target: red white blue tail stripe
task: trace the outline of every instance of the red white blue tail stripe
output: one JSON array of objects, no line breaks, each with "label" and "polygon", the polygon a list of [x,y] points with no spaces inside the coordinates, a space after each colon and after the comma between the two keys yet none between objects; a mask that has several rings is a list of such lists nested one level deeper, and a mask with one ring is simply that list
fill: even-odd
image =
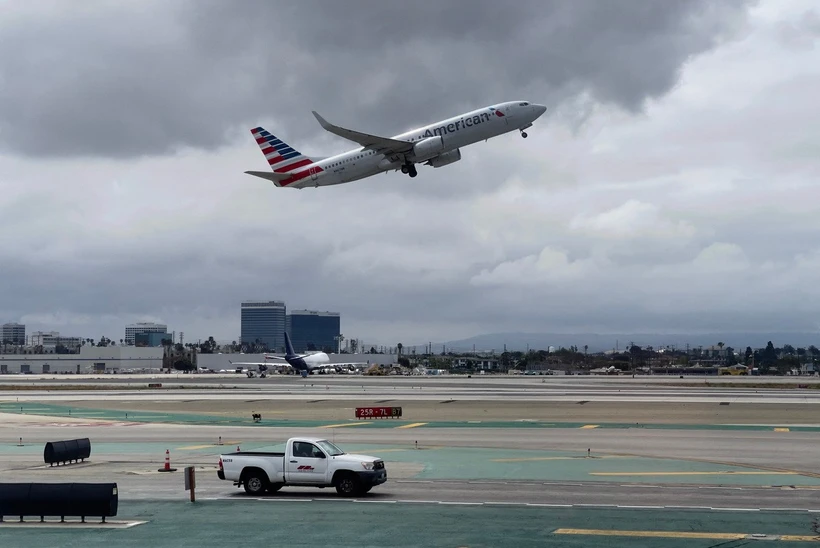
[{"label": "red white blue tail stripe", "polygon": [[281,173],[288,173],[299,168],[312,164],[313,161],[296,150],[261,127],[258,127],[251,130],[256,141],[274,172]]}]

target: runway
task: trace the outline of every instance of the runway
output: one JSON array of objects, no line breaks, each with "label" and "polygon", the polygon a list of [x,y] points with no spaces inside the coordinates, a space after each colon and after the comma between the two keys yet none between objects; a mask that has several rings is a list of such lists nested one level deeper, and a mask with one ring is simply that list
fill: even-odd
[{"label": "runway", "polygon": [[[163,389],[147,389],[145,378],[114,390],[100,389],[100,380],[87,380],[82,390],[64,390],[79,379],[30,381],[49,385],[47,390],[4,390],[0,395],[0,473],[9,481],[117,481],[124,516],[136,516],[142,502],[180,504],[187,498],[180,474],[157,473],[169,448],[175,468],[196,467],[198,497],[230,514],[237,505],[263,520],[274,501],[282,508],[333,504],[383,507],[434,506],[438,515],[454,515],[485,528],[476,512],[491,508],[494,516],[507,515],[505,508],[519,508],[506,518],[526,529],[521,512],[531,512],[554,525],[540,532],[542,544],[565,545],[565,533],[584,545],[595,546],[601,537],[588,526],[601,523],[609,512],[620,512],[615,528],[644,531],[648,514],[664,523],[677,518],[683,529],[692,525],[681,515],[695,515],[703,529],[726,530],[728,515],[759,514],[772,532],[804,531],[820,508],[820,431],[815,423],[816,390],[792,388],[681,387],[627,379],[496,379],[332,378],[320,379],[242,379],[214,388],[212,382],[162,379]],[[215,476],[218,455],[237,450],[274,450],[293,435],[318,435],[332,440],[346,450],[379,456],[387,462],[389,481],[358,501],[340,503],[334,491],[291,487],[259,500]],[[41,462],[44,442],[79,437],[92,439],[92,459],[87,463],[50,468]],[[406,421],[357,421],[351,417],[354,405],[404,405]],[[419,529],[426,511],[401,509],[402,526]],[[452,532],[452,546],[463,545],[471,532]],[[249,412],[262,409],[266,424],[251,424]],[[754,533],[740,516],[736,526]],[[161,529],[161,515],[150,521]],[[353,538],[338,545],[356,545]],[[177,527],[190,527],[184,519]]]},{"label": "runway", "polygon": [[[662,376],[632,378],[617,376],[479,376],[374,377],[338,375],[315,375],[305,379],[289,375],[276,375],[266,378],[248,378],[242,375],[178,375],[108,375],[95,377],[59,375],[16,375],[0,378],[0,400],[69,402],[91,400],[114,401],[175,401],[181,399],[177,391],[185,390],[184,399],[215,401],[239,400],[255,397],[297,402],[319,398],[338,401],[375,398],[385,398],[432,402],[449,399],[461,401],[503,402],[579,402],[711,403],[716,402],[782,404],[820,404],[820,382],[811,378],[786,377],[760,378],[691,377],[684,380]],[[162,389],[148,389],[150,383],[162,384]],[[770,388],[754,388],[762,383]]]}]

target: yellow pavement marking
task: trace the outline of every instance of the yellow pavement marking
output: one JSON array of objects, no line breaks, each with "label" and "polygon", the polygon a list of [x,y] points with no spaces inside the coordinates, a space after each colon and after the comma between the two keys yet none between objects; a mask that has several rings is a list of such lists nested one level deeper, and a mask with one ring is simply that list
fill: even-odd
[{"label": "yellow pavement marking", "polygon": [[781,427],[778,427],[774,428],[774,431],[779,432],[789,432],[790,430],[789,428]]},{"label": "yellow pavement marking", "polygon": [[589,475],[600,476],[664,476],[687,475],[800,475],[796,472],[786,471],[721,471],[705,471],[701,472],[693,471],[685,471],[683,472],[590,472]]},{"label": "yellow pavement marking", "polygon": [[338,428],[342,427],[359,426],[367,424],[372,424],[372,421],[371,423],[365,422],[350,422],[352,423],[347,423],[328,425],[323,426],[323,428]]},{"label": "yellow pavement marking", "polygon": [[714,539],[718,540],[722,539],[731,540],[744,539],[748,535],[737,533],[719,533],[697,532],[673,531],[647,531],[625,530],[572,529],[556,529],[553,534],[576,535],[620,536],[635,537],[685,538],[698,539]]},{"label": "yellow pavement marking", "polygon": [[[553,534],[573,535],[643,537],[666,538],[678,538],[724,540],[736,540],[754,538],[751,534],[736,533],[701,532],[679,531],[656,531],[620,530],[577,529],[564,528],[556,529]],[[780,541],[820,541],[820,536],[798,535],[778,535]]]},{"label": "yellow pavement marking", "polygon": [[376,454],[374,453],[396,452],[411,451],[414,449],[408,448],[395,448],[383,449],[378,448],[374,449],[370,449],[362,450],[367,452],[368,454],[371,453]]},{"label": "yellow pavement marking", "polygon": [[235,444],[241,444],[241,440],[236,441],[224,441],[222,446],[215,444],[194,445],[190,446],[178,447],[174,448],[177,450],[193,450],[210,448],[226,446],[231,446]]},{"label": "yellow pavement marking", "polygon": [[421,426],[428,424],[429,423],[424,422],[421,422],[417,423],[413,423],[396,427],[396,429],[404,429],[413,428]]},{"label": "yellow pavement marking", "polygon": [[[585,455],[581,456],[564,456],[542,457],[514,458],[507,458],[491,459],[491,462],[526,462],[539,461],[562,460],[583,460],[589,458]],[[619,459],[628,458],[630,457],[618,456],[597,456],[596,459]]]},{"label": "yellow pavement marking", "polygon": [[579,428],[584,429],[590,429],[597,428],[600,426],[598,425],[585,425]]}]

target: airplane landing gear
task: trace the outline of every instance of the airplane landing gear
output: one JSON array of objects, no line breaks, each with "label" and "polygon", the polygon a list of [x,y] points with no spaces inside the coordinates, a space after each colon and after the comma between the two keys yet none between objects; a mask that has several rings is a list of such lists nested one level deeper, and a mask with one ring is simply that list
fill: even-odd
[{"label": "airplane landing gear", "polygon": [[527,138],[528,134],[524,131],[522,129],[521,134],[522,138]]},{"label": "airplane landing gear", "polygon": [[412,178],[417,176],[417,172],[416,168],[414,164],[404,164],[406,165],[402,165],[401,169],[402,173],[408,174]]}]

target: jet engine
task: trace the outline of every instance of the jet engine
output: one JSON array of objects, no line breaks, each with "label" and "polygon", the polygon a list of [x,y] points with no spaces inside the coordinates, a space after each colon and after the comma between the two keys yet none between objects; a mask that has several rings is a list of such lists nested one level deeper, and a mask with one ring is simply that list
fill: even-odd
[{"label": "jet engine", "polygon": [[443,138],[439,135],[438,135],[424,139],[415,144],[413,148],[413,160],[416,162],[423,162],[438,155],[444,148]]},{"label": "jet engine", "polygon": [[436,157],[431,159],[428,163],[431,167],[437,168],[445,166],[453,163],[460,160],[461,156],[460,149],[455,149],[457,150],[449,151]]}]

